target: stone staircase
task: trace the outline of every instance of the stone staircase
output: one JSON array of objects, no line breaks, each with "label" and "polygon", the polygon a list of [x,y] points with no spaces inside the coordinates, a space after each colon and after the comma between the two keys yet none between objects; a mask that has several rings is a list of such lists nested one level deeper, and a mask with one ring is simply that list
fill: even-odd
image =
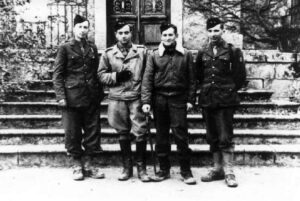
[{"label": "stone staircase", "polygon": [[[29,166],[69,166],[68,158],[65,153],[64,146],[64,135],[61,122],[61,112],[55,100],[55,95],[53,90],[51,81],[33,81],[29,87],[30,90],[15,92],[7,95],[5,101],[0,103],[0,165],[6,167]],[[235,153],[236,163],[240,165],[289,165],[296,166],[300,165],[300,116],[298,113],[299,104],[287,101],[271,101],[270,98],[273,92],[266,90],[247,90],[239,92],[243,101],[235,116],[235,138],[236,146]],[[211,159],[205,139],[205,128],[200,108],[195,108],[188,116],[190,139],[190,146],[193,150],[192,165],[207,165],[211,163]],[[114,130],[110,128],[108,124],[106,111],[107,107],[107,99],[101,103],[102,145],[104,152],[98,155],[100,165],[120,165],[120,153],[117,136]],[[172,158],[173,163],[177,164],[175,156],[176,146],[172,145]],[[152,127],[152,138],[155,134],[155,129]]]},{"label": "stone staircase", "polygon": [[[299,103],[290,102],[288,98],[293,85],[300,87],[300,80],[294,77],[296,71],[290,68],[298,58],[291,54],[269,51],[249,51],[244,51],[247,70],[248,85],[247,89],[239,92],[242,102],[235,115],[234,128],[236,146],[235,155],[236,163],[240,165],[279,165],[300,166],[300,122]],[[0,166],[5,168],[14,167],[50,166],[59,167],[66,167],[70,164],[64,148],[64,135],[61,122],[61,112],[55,100],[52,81],[31,80],[27,85],[29,90],[6,93],[4,102],[0,102]],[[190,139],[190,146],[193,151],[192,164],[196,166],[211,164],[211,157],[205,139],[205,128],[200,108],[196,107],[188,116]],[[109,127],[107,120],[107,99],[101,103],[102,145],[104,152],[97,157],[100,165],[120,165],[120,153],[117,136],[114,130]],[[176,147],[173,142],[171,159],[173,164],[177,164],[175,153]],[[151,129],[151,137],[155,137],[155,128]]]}]

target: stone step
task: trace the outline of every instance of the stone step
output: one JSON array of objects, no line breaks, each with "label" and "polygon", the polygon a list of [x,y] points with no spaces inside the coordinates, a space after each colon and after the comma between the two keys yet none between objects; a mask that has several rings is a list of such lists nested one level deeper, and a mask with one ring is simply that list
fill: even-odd
[{"label": "stone step", "polygon": [[[53,81],[51,80],[32,80],[30,81],[26,81],[25,86],[26,84],[27,89],[32,90],[53,90]],[[264,83],[264,78],[255,77],[254,78],[252,74],[251,77],[247,77],[247,85],[246,83],[247,88],[252,87],[250,88],[257,89],[262,89],[264,88],[263,81]],[[262,82],[261,86],[258,87],[257,84],[252,84],[250,83],[254,81],[258,81]]]},{"label": "stone step", "polygon": [[[63,129],[0,129],[0,145],[20,145],[33,144],[37,145],[64,144],[64,133]],[[300,144],[300,130],[275,130],[253,129],[234,129],[234,139],[235,143],[239,145],[244,144]],[[205,129],[189,129],[189,144],[206,144]],[[118,136],[114,129],[109,128],[105,128],[101,130],[101,143],[106,144],[113,144],[118,142]],[[151,136],[153,139],[153,143],[155,140],[155,136],[156,130],[151,128]],[[173,135],[170,135],[171,142],[174,143]]]},{"label": "stone step", "polygon": [[[262,101],[248,102],[242,102],[238,108],[236,113],[245,114],[249,113],[256,114],[286,114],[297,113],[300,105],[299,103],[292,102],[286,101],[277,101],[272,101],[266,102]],[[0,114],[7,115],[13,114],[17,115],[26,114],[61,114],[61,109],[56,102],[0,102]],[[108,103],[107,100],[101,103],[101,110],[103,114],[106,114],[107,110]],[[201,113],[201,108],[197,106],[189,113],[194,114]]]},{"label": "stone step", "polygon": [[51,80],[30,80],[32,81],[28,81],[27,80],[26,85],[29,90],[53,90],[53,81]]},{"label": "stone step", "polygon": [[[294,130],[300,128],[300,115],[298,114],[285,115],[261,114],[236,114],[234,118],[234,127],[237,128],[260,129],[290,129]],[[42,128],[61,128],[61,115],[0,115],[0,126],[2,129],[17,128],[31,128],[35,129]],[[188,127],[191,128],[205,128],[205,127],[202,115],[198,114],[188,114]],[[108,128],[107,115],[101,115],[101,122],[102,128]]]},{"label": "stone step", "polygon": [[[23,91],[6,92],[5,96],[4,97],[4,101],[12,102],[17,101],[32,101],[36,102],[40,101],[47,102],[51,102],[55,101],[55,94],[54,90],[21,90]],[[243,90],[239,91],[239,93],[241,100],[249,101],[258,100],[268,101],[274,92],[269,90],[247,89],[249,90]],[[105,93],[108,94],[107,90]]]},{"label": "stone step", "polygon": [[[10,167],[29,167],[38,166],[65,167],[69,167],[71,163],[65,152],[64,145],[4,145],[0,147],[0,160],[1,166]],[[299,167],[300,165],[300,145],[237,145],[235,148],[235,164],[238,165],[281,165]],[[102,146],[104,151],[97,156],[98,164],[107,166],[120,165],[121,162],[119,144],[103,144]],[[208,145],[190,145],[190,147],[193,151],[191,162],[192,166],[196,166],[211,165],[211,156]],[[178,165],[176,158],[176,146],[172,144],[171,161],[172,165]],[[148,153],[150,157],[150,148],[148,145]],[[151,164],[149,156],[149,160],[147,164]],[[134,152],[135,146],[132,146]]]},{"label": "stone step", "polygon": [[270,90],[260,89],[249,89],[245,90],[239,91],[239,95],[241,99],[241,100],[246,101],[260,100],[265,101],[269,101],[271,97],[274,92]]}]

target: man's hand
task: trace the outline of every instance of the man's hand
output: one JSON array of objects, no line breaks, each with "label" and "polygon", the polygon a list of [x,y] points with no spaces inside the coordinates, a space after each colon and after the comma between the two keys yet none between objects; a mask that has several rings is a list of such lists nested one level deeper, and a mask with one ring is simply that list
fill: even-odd
[{"label": "man's hand", "polygon": [[144,104],[142,107],[142,111],[145,113],[149,113],[151,108],[152,107],[148,104]]},{"label": "man's hand", "polygon": [[65,107],[67,106],[65,99],[62,99],[58,101],[58,106]]},{"label": "man's hand", "polygon": [[188,102],[187,105],[187,111],[190,111],[193,107],[193,105],[192,104]]},{"label": "man's hand", "polygon": [[127,70],[123,70],[125,71],[117,72],[116,75],[117,82],[123,82],[127,81],[131,78],[132,74],[131,71]]}]

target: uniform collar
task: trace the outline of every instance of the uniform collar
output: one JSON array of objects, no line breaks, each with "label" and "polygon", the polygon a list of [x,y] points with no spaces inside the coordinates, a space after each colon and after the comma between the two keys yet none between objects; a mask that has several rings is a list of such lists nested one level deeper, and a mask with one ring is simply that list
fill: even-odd
[{"label": "uniform collar", "polygon": [[204,49],[205,53],[212,57],[217,57],[224,54],[228,52],[229,46],[227,42],[225,40],[221,39],[221,40],[217,47],[218,50],[217,55],[214,55],[213,50],[213,46],[209,41],[208,43]]},{"label": "uniform collar", "polygon": [[[80,55],[83,54],[81,50],[81,48],[80,41],[75,40],[75,38],[72,38],[70,41],[70,43],[72,47],[72,49]],[[87,46],[85,48],[84,56],[88,54],[91,50],[92,49],[91,45],[91,41],[87,40],[86,39],[86,44]]]},{"label": "uniform collar", "polygon": [[[160,58],[161,57],[163,56],[166,49],[165,48],[162,42],[159,44],[158,50]],[[184,53],[184,48],[180,45],[177,43],[175,49],[175,50],[183,55]]]},{"label": "uniform collar", "polygon": [[[71,45],[81,44],[80,43],[80,41],[78,41],[74,38],[73,37],[70,41]],[[90,42],[90,41],[86,39],[86,44],[88,44],[89,46]]]},{"label": "uniform collar", "polygon": [[[132,44],[132,46],[129,51],[127,56],[126,59],[129,58],[131,58],[136,55],[136,54],[138,50],[137,46],[136,44]],[[116,43],[113,47],[112,52],[117,57],[121,58],[125,58],[123,54],[119,48],[118,47]]]},{"label": "uniform collar", "polygon": [[[219,48],[223,48],[227,49],[228,47],[228,43],[223,39],[222,38],[216,46]],[[214,44],[213,46],[211,42],[209,42],[209,47],[213,48]]]}]

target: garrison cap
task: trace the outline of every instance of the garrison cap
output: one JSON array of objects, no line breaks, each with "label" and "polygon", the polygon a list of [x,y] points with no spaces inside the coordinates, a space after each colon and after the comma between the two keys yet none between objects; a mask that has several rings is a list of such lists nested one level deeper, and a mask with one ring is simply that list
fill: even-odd
[{"label": "garrison cap", "polygon": [[89,20],[86,19],[86,18],[77,14],[74,19],[74,26],[79,23],[81,23]]},{"label": "garrison cap", "polygon": [[120,29],[127,25],[129,26],[131,32],[132,30],[132,29],[131,25],[127,23],[124,21],[117,21],[114,27],[115,32],[116,32]]},{"label": "garrison cap", "polygon": [[211,19],[210,17],[207,21],[206,28],[207,30],[213,27],[214,27],[219,24],[223,24],[223,23],[219,18],[213,17]]}]

